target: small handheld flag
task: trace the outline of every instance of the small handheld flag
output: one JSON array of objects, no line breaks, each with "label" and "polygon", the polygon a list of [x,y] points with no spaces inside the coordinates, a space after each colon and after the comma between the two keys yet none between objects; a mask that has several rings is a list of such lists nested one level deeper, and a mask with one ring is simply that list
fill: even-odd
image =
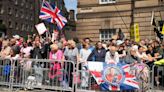
[{"label": "small handheld flag", "polygon": [[47,30],[45,24],[43,23],[42,23],[35,25],[35,26],[39,34],[40,35],[44,34]]}]

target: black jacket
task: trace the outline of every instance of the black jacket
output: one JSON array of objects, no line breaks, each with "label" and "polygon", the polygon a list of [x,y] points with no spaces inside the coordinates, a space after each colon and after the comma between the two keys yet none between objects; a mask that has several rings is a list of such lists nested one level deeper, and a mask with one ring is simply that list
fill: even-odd
[{"label": "black jacket", "polygon": [[31,58],[36,59],[43,59],[44,50],[42,48],[36,47],[31,51]]},{"label": "black jacket", "polygon": [[101,48],[99,53],[97,49],[94,49],[90,55],[89,56],[87,60],[88,61],[96,61],[105,62],[106,51],[103,47],[102,50]]}]

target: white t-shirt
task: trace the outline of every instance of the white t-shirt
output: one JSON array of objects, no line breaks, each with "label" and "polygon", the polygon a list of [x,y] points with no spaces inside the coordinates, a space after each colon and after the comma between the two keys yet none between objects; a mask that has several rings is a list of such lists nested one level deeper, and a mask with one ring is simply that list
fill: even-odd
[{"label": "white t-shirt", "polygon": [[91,50],[89,49],[82,49],[81,48],[80,53],[81,62],[83,62],[87,61],[88,58],[91,53]]},{"label": "white t-shirt", "polygon": [[28,46],[30,47],[22,48],[21,51],[23,53],[25,53],[25,55],[30,55],[30,51],[34,48],[32,47]]},{"label": "white t-shirt", "polygon": [[106,54],[105,59],[105,61],[107,64],[112,63],[116,64],[119,63],[119,56],[118,52],[115,52],[113,57],[112,58],[111,54],[109,50]]},{"label": "white t-shirt", "polygon": [[52,54],[52,59],[57,60],[57,56],[56,53],[54,54]]}]

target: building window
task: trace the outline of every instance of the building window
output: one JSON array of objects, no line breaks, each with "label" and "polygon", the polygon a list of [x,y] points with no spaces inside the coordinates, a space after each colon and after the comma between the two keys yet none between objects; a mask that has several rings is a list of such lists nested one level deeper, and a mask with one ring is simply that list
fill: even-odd
[{"label": "building window", "polygon": [[15,0],[15,5],[18,5],[18,0]]},{"label": "building window", "polygon": [[116,0],[99,0],[99,3],[102,4],[107,4],[112,3],[116,3]]},{"label": "building window", "polygon": [[33,17],[31,15],[31,21],[33,21]]},{"label": "building window", "polygon": [[1,23],[5,25],[5,21],[1,21],[3,22]]},{"label": "building window", "polygon": [[104,42],[108,41],[113,37],[111,36],[116,35],[116,29],[100,29],[100,41]]},{"label": "building window", "polygon": [[24,6],[25,2],[25,0],[22,0],[21,5],[22,6]]},{"label": "building window", "polygon": [[19,10],[15,9],[15,17],[18,17],[18,11]]},{"label": "building window", "polygon": [[3,20],[0,20],[0,24],[4,23],[3,22]]},{"label": "building window", "polygon": [[27,21],[29,17],[27,14],[26,17]]},{"label": "building window", "polygon": [[25,25],[23,23],[21,26],[22,31],[24,31],[25,27]]},{"label": "building window", "polygon": [[24,18],[24,15],[22,10],[21,12],[20,15],[21,13],[21,18]]},{"label": "building window", "polygon": [[18,30],[19,29],[18,24],[19,23],[15,22],[15,29]]},{"label": "building window", "polygon": [[10,20],[8,23],[9,28],[12,28],[12,24]]},{"label": "building window", "polygon": [[30,31],[33,32],[34,32],[34,28],[32,26]]},{"label": "building window", "polygon": [[30,15],[30,20],[33,21],[33,14]]},{"label": "building window", "polygon": [[3,14],[4,12],[4,10],[1,4],[0,7],[0,13]]},{"label": "building window", "polygon": [[26,25],[26,31],[29,31],[29,25]]},{"label": "building window", "polygon": [[31,25],[30,27],[30,31],[33,32],[34,30],[33,31],[33,26]]},{"label": "building window", "polygon": [[5,33],[4,32],[0,32],[0,37],[4,37],[5,35]]},{"label": "building window", "polygon": [[0,13],[3,14],[4,13],[4,9],[1,9]]},{"label": "building window", "polygon": [[29,6],[30,5],[26,4],[26,8],[29,8]]},{"label": "building window", "polygon": [[33,10],[33,4],[31,4],[30,7],[31,10]]},{"label": "building window", "polygon": [[10,8],[8,8],[8,14],[12,15],[10,14],[12,14],[12,9]]},{"label": "building window", "polygon": [[22,13],[21,18],[24,18],[24,14],[23,15]]}]

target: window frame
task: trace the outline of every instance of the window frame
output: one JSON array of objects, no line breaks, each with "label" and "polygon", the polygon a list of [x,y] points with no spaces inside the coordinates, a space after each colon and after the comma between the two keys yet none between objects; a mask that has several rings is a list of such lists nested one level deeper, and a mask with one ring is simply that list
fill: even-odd
[{"label": "window frame", "polygon": [[13,25],[11,21],[8,21],[8,26],[9,28],[13,28]]},{"label": "window frame", "polygon": [[18,24],[19,23],[15,22],[15,29],[18,30],[19,30]]},{"label": "window frame", "polygon": [[100,33],[99,38],[99,40],[103,42],[104,42],[108,41],[112,39],[112,35],[113,36],[117,34],[117,29],[99,29],[99,35]]},{"label": "window frame", "polygon": [[12,9],[10,6],[8,9],[8,14],[11,15],[13,10]]},{"label": "window frame", "polygon": [[0,14],[3,14],[4,12],[4,8],[1,4],[0,9]]},{"label": "window frame", "polygon": [[104,1],[100,0],[99,0],[99,4],[107,4],[116,3],[116,0],[115,1],[111,0]]}]

